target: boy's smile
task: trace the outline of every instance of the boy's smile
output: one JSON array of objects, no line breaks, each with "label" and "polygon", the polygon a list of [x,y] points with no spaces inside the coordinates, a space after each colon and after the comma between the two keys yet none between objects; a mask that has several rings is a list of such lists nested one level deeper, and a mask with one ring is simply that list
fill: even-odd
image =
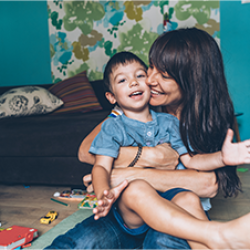
[{"label": "boy's smile", "polygon": [[133,92],[133,93],[128,96],[135,99],[140,98],[141,98],[141,97],[143,94],[143,92],[137,91]]},{"label": "boy's smile", "polygon": [[132,111],[138,113],[144,111],[145,107],[147,109],[150,96],[150,89],[145,82],[147,77],[146,70],[139,62],[134,61],[134,62],[124,64],[120,64],[114,69],[110,75],[110,81],[112,88],[113,93],[106,93],[106,96],[111,103],[113,104],[117,102],[119,106],[123,109],[124,113]]}]

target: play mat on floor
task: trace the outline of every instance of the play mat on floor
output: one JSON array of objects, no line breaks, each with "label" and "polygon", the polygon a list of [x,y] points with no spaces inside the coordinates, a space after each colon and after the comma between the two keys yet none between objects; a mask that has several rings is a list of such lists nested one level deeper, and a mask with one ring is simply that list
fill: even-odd
[{"label": "play mat on floor", "polygon": [[92,209],[80,209],[62,221],[53,228],[33,241],[31,247],[27,248],[28,249],[43,249],[47,246],[51,244],[53,240],[54,239],[59,235],[64,233],[75,226],[75,225],[91,215],[92,215]]}]

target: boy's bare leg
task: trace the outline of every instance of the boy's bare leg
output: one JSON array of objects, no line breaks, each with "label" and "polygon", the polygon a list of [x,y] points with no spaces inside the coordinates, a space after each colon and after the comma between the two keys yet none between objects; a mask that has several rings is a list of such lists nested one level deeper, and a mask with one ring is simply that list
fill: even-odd
[{"label": "boy's bare leg", "polygon": [[[171,202],[159,196],[158,194],[149,184],[142,180],[138,180],[129,184],[130,186],[125,190],[120,199],[118,204],[121,215],[125,223],[128,227],[132,229],[137,228],[141,226],[145,223],[141,216],[140,217],[140,213],[143,209],[147,214],[149,218],[151,215],[156,223],[148,224],[151,227],[158,231],[158,227],[154,225],[159,223],[164,224],[164,220],[162,220],[157,208],[157,204],[158,203],[154,204],[153,200],[164,200],[171,205]],[[172,199],[177,206],[173,205],[173,206],[180,210],[180,212],[192,217],[188,212],[195,212],[200,219],[207,220],[207,218],[201,206],[199,198],[193,193],[188,191],[179,193]],[[190,247],[193,249],[208,249],[205,245],[194,241],[189,241]],[[186,207],[190,211],[185,211],[179,208],[178,205]],[[131,203],[134,203],[134,206],[139,209],[131,208]],[[149,204],[146,209],[141,203]],[[136,200],[131,192],[136,193]],[[167,210],[168,208],[168,204],[164,204]],[[157,198],[155,199],[151,199],[152,196]],[[140,185],[144,189],[140,190]],[[161,232],[167,233],[165,230]],[[198,208],[192,208],[192,206],[196,207]]]},{"label": "boy's bare leg", "polygon": [[[172,202],[178,206],[182,208],[194,216],[198,219],[208,221],[208,218],[203,209],[200,199],[197,195],[192,192],[186,191],[188,192],[181,192],[174,196],[172,200],[170,201]],[[188,241],[189,246],[190,244],[191,249],[208,249],[206,246],[200,243],[192,241]]]},{"label": "boy's bare leg", "polygon": [[[146,182],[142,180],[136,180],[138,181],[131,182],[122,195],[121,203],[127,206],[126,209],[121,212],[127,226],[132,228],[139,225],[143,221],[155,230],[181,238],[201,243],[204,247],[206,246],[210,249],[250,249],[250,241],[248,235],[250,228],[250,213],[243,217],[226,223],[211,221],[207,221],[196,218],[172,202],[160,197],[154,189]],[[140,215],[140,217],[136,218],[136,223],[131,220],[127,212],[131,212],[132,217],[136,214]]]},{"label": "boy's bare leg", "polygon": [[[202,220],[208,220],[208,219],[203,209],[198,196],[191,192],[187,191],[188,192],[182,192],[177,194],[171,201],[178,206],[184,209],[191,214],[194,214],[196,218],[198,218]],[[143,225],[145,223],[144,222],[140,216],[128,207],[126,205],[123,199],[121,199],[119,203],[119,208],[122,216],[126,224],[130,228],[137,228]],[[205,245],[197,242],[192,241],[188,241],[189,245],[190,245],[191,249],[209,249]],[[152,211],[154,211],[154,208],[152,208]]]}]

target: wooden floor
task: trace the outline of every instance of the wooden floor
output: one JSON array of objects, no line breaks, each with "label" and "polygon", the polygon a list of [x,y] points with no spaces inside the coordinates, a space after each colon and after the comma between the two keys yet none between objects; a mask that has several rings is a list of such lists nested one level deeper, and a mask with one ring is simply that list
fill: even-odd
[{"label": "wooden floor", "polygon": [[[15,225],[34,228],[38,230],[40,236],[52,228],[65,218],[72,214],[78,210],[77,205],[80,201],[66,201],[70,206],[65,206],[57,203],[51,200],[55,192],[61,192],[65,190],[70,190],[70,187],[60,187],[38,186],[32,186],[28,187],[22,186],[10,186],[0,185],[0,220],[2,228],[7,228]],[[57,211],[59,215],[58,218],[48,225],[40,224],[40,218],[46,215],[50,210]],[[63,199],[62,201],[66,203]]]},{"label": "wooden floor", "polygon": [[250,165],[243,165],[239,167],[238,168],[238,176],[239,176],[242,183],[242,188],[243,192],[239,194],[236,198],[225,198],[220,194],[218,194],[215,198],[211,199],[212,207],[212,208],[209,213],[210,216],[212,220],[225,221],[226,221],[237,218],[241,216],[250,212]]},{"label": "wooden floor", "polygon": [[[15,225],[37,228],[40,236],[42,235],[61,221],[73,213],[78,210],[77,205],[80,201],[67,201],[71,206],[64,206],[55,202],[50,200],[50,199],[56,191],[60,192],[71,188],[67,187],[32,186],[29,187],[21,186],[10,186],[0,185],[0,220],[2,229]],[[233,219],[250,212],[250,169],[249,171],[250,165],[240,167],[247,172],[238,172],[243,186],[243,192],[236,198],[223,198],[221,194],[218,194],[212,201],[213,208],[209,212],[211,219],[223,221]],[[57,219],[49,225],[40,224],[40,218],[45,215],[49,210],[56,210],[59,214]]]}]

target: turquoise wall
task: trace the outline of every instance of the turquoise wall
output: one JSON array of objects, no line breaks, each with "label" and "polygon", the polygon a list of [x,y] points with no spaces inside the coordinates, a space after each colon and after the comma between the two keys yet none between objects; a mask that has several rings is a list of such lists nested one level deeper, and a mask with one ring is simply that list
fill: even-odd
[{"label": "turquoise wall", "polygon": [[50,55],[48,29],[48,24],[47,1],[0,1],[0,63],[0,86],[31,85],[38,84],[51,83]]},{"label": "turquoise wall", "polygon": [[239,0],[235,1],[220,1],[221,29],[220,28],[221,37],[221,49],[223,56],[228,84],[230,93],[233,100],[236,112],[243,112],[244,114],[238,118],[239,128],[241,139],[246,139],[250,138],[250,3],[243,4]]}]

